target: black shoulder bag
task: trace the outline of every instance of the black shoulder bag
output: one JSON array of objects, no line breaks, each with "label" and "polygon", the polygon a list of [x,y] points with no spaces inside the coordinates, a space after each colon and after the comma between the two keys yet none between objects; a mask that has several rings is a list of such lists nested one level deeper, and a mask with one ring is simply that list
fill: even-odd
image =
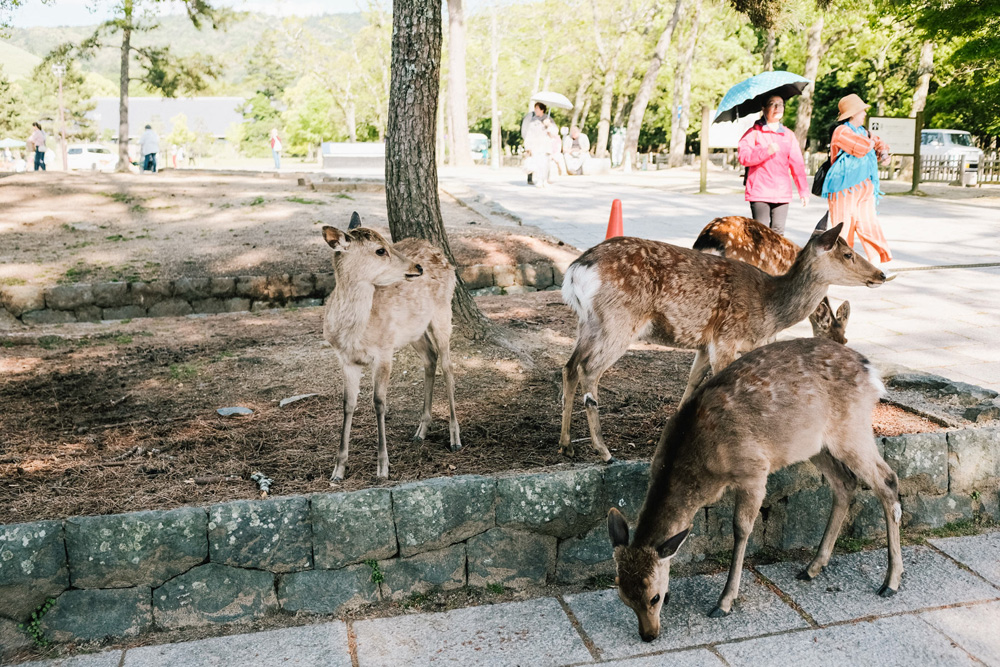
[{"label": "black shoulder bag", "polygon": [[815,174],[811,190],[813,195],[821,197],[826,176],[831,165],[831,161],[829,157],[819,166]]}]

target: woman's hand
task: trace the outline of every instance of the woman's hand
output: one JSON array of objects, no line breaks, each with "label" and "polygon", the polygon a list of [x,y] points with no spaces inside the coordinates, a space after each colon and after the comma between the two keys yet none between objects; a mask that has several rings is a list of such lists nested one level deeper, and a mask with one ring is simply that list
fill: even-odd
[{"label": "woman's hand", "polygon": [[799,198],[801,199],[800,200],[803,208],[807,207],[808,205],[808,196],[803,196]]},{"label": "woman's hand", "polygon": [[769,144],[768,149],[768,154],[770,155],[774,155],[779,149],[778,145],[773,142]]}]

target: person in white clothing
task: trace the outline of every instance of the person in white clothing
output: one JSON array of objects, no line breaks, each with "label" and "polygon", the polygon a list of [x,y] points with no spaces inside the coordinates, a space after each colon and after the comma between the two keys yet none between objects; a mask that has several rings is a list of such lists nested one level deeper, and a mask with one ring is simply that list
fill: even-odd
[{"label": "person in white clothing", "polygon": [[156,158],[159,151],[159,139],[157,134],[147,123],[143,134],[140,139],[140,152],[144,157],[142,169],[143,172],[147,171],[157,172],[157,167]]},{"label": "person in white clothing", "polygon": [[33,147],[34,153],[34,171],[40,170],[46,171],[45,156],[47,135],[42,129],[39,122],[33,122],[33,130],[27,141]]},{"label": "person in white clothing", "polygon": [[278,134],[277,128],[272,128],[271,130],[269,144],[271,148],[274,161],[275,169],[280,171],[280,155],[282,148],[282,144]]}]

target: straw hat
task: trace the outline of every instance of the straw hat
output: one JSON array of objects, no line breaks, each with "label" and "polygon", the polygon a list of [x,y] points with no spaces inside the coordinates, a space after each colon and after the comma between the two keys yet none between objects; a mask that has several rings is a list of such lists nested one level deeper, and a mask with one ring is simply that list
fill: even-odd
[{"label": "straw hat", "polygon": [[857,94],[849,94],[841,99],[838,105],[839,116],[837,120],[841,121],[849,118],[861,111],[869,109],[870,105],[865,103]]}]

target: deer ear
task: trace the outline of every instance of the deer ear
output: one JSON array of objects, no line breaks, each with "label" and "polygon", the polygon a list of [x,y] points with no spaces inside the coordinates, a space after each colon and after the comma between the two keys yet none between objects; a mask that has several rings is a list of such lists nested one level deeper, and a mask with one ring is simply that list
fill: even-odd
[{"label": "deer ear", "polygon": [[808,316],[811,323],[815,323],[828,328],[831,323],[833,315],[830,303],[828,298],[824,298],[819,304],[816,310]]},{"label": "deer ear", "polygon": [[341,252],[347,248],[350,244],[351,238],[349,234],[331,226],[324,226],[322,229],[324,239],[331,248],[336,252]]},{"label": "deer ear", "polygon": [[844,301],[838,308],[836,314],[836,320],[840,322],[842,325],[846,324],[850,316],[851,310],[849,301]]},{"label": "deer ear", "polygon": [[660,558],[664,559],[673,557],[690,533],[690,528],[685,530],[669,538],[657,547],[657,551]]},{"label": "deer ear", "polygon": [[823,251],[829,251],[834,248],[842,230],[844,223],[839,223],[838,225],[820,235],[816,241],[818,247]]},{"label": "deer ear", "polygon": [[627,546],[629,537],[629,528],[625,518],[617,509],[613,508],[609,511],[608,518],[608,528],[610,540],[613,547],[623,546]]},{"label": "deer ear", "polygon": [[357,228],[362,226],[362,221],[360,216],[356,211],[352,213],[348,228],[348,230],[353,230]]}]

